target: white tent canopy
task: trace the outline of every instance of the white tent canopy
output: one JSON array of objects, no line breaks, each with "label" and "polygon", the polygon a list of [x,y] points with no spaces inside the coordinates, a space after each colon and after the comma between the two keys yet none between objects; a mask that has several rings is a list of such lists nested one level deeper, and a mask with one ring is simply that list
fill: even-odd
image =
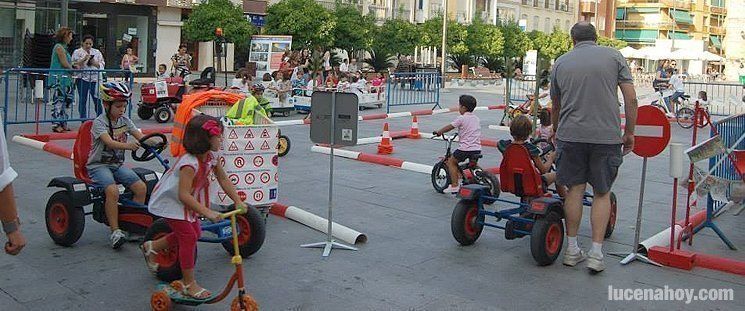
[{"label": "white tent canopy", "polygon": [[724,60],[722,57],[710,52],[706,51],[702,53],[701,53],[699,58],[697,59],[701,60],[706,61],[711,61],[718,62]]},{"label": "white tent canopy", "polygon": [[676,60],[698,60],[700,56],[701,53],[686,49],[678,49],[669,54],[668,58]]},{"label": "white tent canopy", "polygon": [[637,54],[638,50],[632,47],[628,46],[627,46],[623,48],[618,51],[626,58],[639,58]]},{"label": "white tent canopy", "polygon": [[651,60],[657,60],[666,59],[670,57],[670,51],[669,49],[656,46],[647,46],[649,47],[644,47],[637,51],[638,58],[646,59]]}]

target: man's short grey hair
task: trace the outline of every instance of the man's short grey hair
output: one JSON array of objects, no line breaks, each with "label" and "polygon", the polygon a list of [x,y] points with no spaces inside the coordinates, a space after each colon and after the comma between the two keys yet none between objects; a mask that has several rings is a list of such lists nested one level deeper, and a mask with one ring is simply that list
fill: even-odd
[{"label": "man's short grey hair", "polygon": [[570,33],[572,38],[575,42],[590,41],[597,41],[597,32],[595,27],[591,23],[584,21],[582,21],[575,24],[571,29]]}]

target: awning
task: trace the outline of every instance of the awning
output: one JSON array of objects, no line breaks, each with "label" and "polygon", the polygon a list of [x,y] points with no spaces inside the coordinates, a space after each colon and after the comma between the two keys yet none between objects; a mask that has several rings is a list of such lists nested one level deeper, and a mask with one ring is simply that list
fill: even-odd
[{"label": "awning", "polygon": [[710,40],[712,43],[712,45],[718,49],[720,49],[722,48],[722,44],[720,38],[717,36],[709,36]]},{"label": "awning", "polygon": [[630,29],[615,30],[615,38],[625,41],[630,42],[655,42],[656,39],[658,39],[658,30]]},{"label": "awning", "polygon": [[618,51],[626,58],[639,58],[637,55],[638,50],[633,48],[634,47],[627,46],[623,48]]},{"label": "awning", "polygon": [[616,13],[616,19],[619,20],[625,20],[626,13],[626,9],[624,8],[617,8]]},{"label": "awning", "polygon": [[675,32],[673,33],[672,34],[671,39],[682,40],[690,40],[691,38],[691,36],[689,34],[680,32]]},{"label": "awning", "polygon": [[629,13],[657,13],[661,10],[659,8],[649,7],[628,7],[626,8]]},{"label": "awning", "polygon": [[689,12],[686,11],[672,10],[669,12],[671,13],[671,17],[678,23],[693,25],[693,20]]}]

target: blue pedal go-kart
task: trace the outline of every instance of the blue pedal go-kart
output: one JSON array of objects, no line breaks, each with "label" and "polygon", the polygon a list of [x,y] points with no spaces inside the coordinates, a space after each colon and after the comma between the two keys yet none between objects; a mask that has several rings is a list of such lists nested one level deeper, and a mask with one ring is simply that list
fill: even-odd
[{"label": "blue pedal go-kart", "polygon": [[[85,227],[85,215],[91,215],[95,221],[108,225],[108,221],[104,210],[105,192],[100,188],[94,187],[87,173],[86,165],[92,144],[91,126],[93,121],[87,121],[80,127],[73,151],[75,177],[57,177],[51,180],[47,187],[62,188],[49,198],[46,208],[45,217],[48,234],[55,243],[62,246],[71,246],[79,240]],[[132,234],[143,235],[145,241],[157,238],[170,232],[170,228],[163,220],[149,213],[146,205],[142,205],[132,201],[133,193],[120,185],[119,216],[120,228]],[[248,257],[260,249],[265,239],[265,222],[260,212],[255,207],[249,207],[246,213],[238,215],[237,219],[239,251],[242,257]],[[157,159],[167,171],[169,162],[159,154],[166,148],[167,140],[165,135],[157,133],[145,135],[140,141],[142,148],[132,152],[132,158],[136,161],[143,162]],[[220,243],[230,255],[234,255],[234,249],[231,241],[233,234],[229,219],[214,223],[203,219],[201,228],[203,232],[200,242]],[[160,264],[156,276],[163,281],[172,281],[181,278],[177,246],[172,246],[167,250],[159,252],[156,262]],[[158,174],[151,170],[137,167],[132,169],[147,186],[147,201],[158,180]],[[85,206],[93,205],[90,211],[86,211]]]},{"label": "blue pedal go-kart", "polygon": [[[452,212],[451,223],[452,236],[462,245],[471,245],[479,238],[485,226],[503,229],[506,239],[510,240],[528,235],[531,237],[531,255],[539,265],[550,265],[555,261],[562,249],[564,237],[564,226],[562,220],[564,216],[563,201],[559,196],[552,193],[543,182],[540,174],[534,166],[527,149],[523,146],[512,144],[505,150],[500,168],[500,185],[502,192],[512,193],[521,199],[517,202],[502,199],[491,195],[488,186],[476,184],[463,185],[458,193],[459,201]],[[604,238],[609,238],[615,227],[617,208],[616,196],[611,191],[611,213]],[[494,210],[484,207],[496,202],[504,203],[515,207]],[[593,195],[586,194],[583,200],[583,205],[591,207]],[[487,221],[487,216],[495,218],[495,221]]]}]

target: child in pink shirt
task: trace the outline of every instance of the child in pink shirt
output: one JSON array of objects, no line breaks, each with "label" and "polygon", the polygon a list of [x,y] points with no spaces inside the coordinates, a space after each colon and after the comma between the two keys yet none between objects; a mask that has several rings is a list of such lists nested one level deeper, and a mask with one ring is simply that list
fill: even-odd
[{"label": "child in pink shirt", "polygon": [[477,105],[477,101],[473,96],[467,95],[461,95],[459,99],[459,111],[461,115],[457,117],[454,121],[437,131],[433,132],[434,136],[439,136],[454,129],[458,129],[459,141],[459,146],[448,160],[447,164],[451,179],[451,184],[442,192],[447,193],[457,193],[460,187],[459,182],[461,177],[457,168],[459,163],[472,156],[481,154],[481,130],[479,118],[472,113]]}]

